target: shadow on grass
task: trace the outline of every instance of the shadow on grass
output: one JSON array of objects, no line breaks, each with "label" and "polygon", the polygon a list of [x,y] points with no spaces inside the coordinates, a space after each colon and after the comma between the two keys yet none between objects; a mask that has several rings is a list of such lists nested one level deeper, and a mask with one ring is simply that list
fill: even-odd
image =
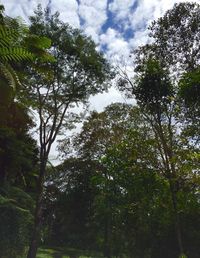
[{"label": "shadow on grass", "polygon": [[65,257],[68,258],[66,257],[71,258],[79,258],[79,256],[80,255],[70,254],[59,252],[57,252],[57,251],[53,253],[52,256],[54,258],[63,258]]},{"label": "shadow on grass", "polygon": [[54,252],[53,254],[53,258],[62,258],[63,256],[63,254],[59,252]]},{"label": "shadow on grass", "polygon": [[59,251],[54,251],[56,252],[52,253],[52,257],[55,258],[79,258],[79,255],[77,255],[65,252]]},{"label": "shadow on grass", "polygon": [[73,250],[67,249],[69,250],[63,250],[55,249],[54,253],[52,255],[53,258],[79,258],[80,254],[79,251],[78,251],[74,249],[75,250],[71,249]]}]

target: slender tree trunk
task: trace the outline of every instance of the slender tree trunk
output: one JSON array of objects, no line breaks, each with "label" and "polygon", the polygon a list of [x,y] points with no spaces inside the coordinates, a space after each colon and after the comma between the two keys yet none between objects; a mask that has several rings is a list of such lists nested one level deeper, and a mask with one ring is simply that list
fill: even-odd
[{"label": "slender tree trunk", "polygon": [[168,179],[169,181],[171,195],[173,208],[174,215],[175,229],[177,239],[178,243],[179,251],[181,255],[185,253],[184,252],[182,237],[181,226],[180,218],[177,205],[177,192],[175,188],[176,174],[177,174],[172,159],[173,161],[173,147],[172,132],[171,127],[169,128],[170,142],[170,146],[168,146],[166,138],[165,139],[162,127],[161,122],[157,123],[159,124],[158,134],[160,137],[161,142],[163,146],[164,154],[166,158],[166,163],[165,165],[167,173],[169,177]]},{"label": "slender tree trunk", "polygon": [[[170,185],[171,195],[173,207],[174,213],[175,227],[177,238],[179,249],[180,255],[183,255],[184,253],[183,241],[182,232],[181,222],[177,205],[177,190],[175,189],[176,175],[176,170],[174,165],[173,162],[171,162],[172,180],[171,177],[169,181]],[[173,156],[172,152],[170,152],[169,155],[169,159],[172,160]]]},{"label": "slender tree trunk", "polygon": [[172,202],[173,206],[174,214],[175,223],[175,227],[177,238],[179,249],[180,254],[182,254],[183,256],[184,252],[182,237],[181,226],[180,217],[178,211],[177,204],[177,200],[176,191],[175,191],[173,182],[170,179],[170,186]]},{"label": "slender tree trunk", "polygon": [[110,225],[108,216],[106,214],[105,226],[104,231],[105,229],[104,234],[104,257],[111,258],[110,245]]},{"label": "slender tree trunk", "polygon": [[[110,212],[111,210],[111,206],[109,198],[107,195],[108,191],[109,193],[109,189],[106,183],[105,194],[106,192],[106,200],[105,198],[106,208],[105,220],[104,229],[104,249],[103,254],[104,252],[104,257],[111,258],[111,249],[110,245],[111,231],[111,216]],[[108,180],[108,175],[106,170],[105,173],[106,180]],[[109,213],[108,211],[109,209]]]},{"label": "slender tree trunk", "polygon": [[0,186],[3,186],[5,184],[6,178],[6,163],[4,158],[2,162],[0,162]]},{"label": "slender tree trunk", "polygon": [[27,258],[36,258],[37,251],[40,238],[41,229],[42,221],[42,213],[43,195],[43,186],[45,173],[46,167],[46,161],[42,161],[40,167],[40,175],[38,179],[38,185],[36,205],[35,213],[34,224],[31,241],[29,248],[28,255],[27,253]]},{"label": "slender tree trunk", "polygon": [[[40,207],[37,208],[37,213],[38,213],[35,217],[35,221],[33,230],[31,242],[28,253],[27,258],[35,258],[37,253],[39,239],[40,237],[41,222],[41,218],[39,214],[40,212]],[[40,204],[39,206],[41,206]]]},{"label": "slender tree trunk", "polygon": [[1,166],[0,168],[0,186],[3,186],[5,182],[6,174],[4,168],[3,170]]}]

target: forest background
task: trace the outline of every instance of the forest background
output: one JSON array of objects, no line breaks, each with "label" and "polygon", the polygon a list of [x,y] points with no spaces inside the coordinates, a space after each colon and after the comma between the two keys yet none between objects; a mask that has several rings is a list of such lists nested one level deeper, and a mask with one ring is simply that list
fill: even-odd
[{"label": "forest background", "polygon": [[[134,49],[132,55],[134,74],[131,78],[126,70],[110,64],[97,49],[95,43],[78,30],[61,21],[58,14],[51,14],[48,8],[44,11],[39,5],[28,26],[20,19],[15,19],[4,15],[4,7],[1,5],[0,28],[0,104],[0,219],[0,258],[14,258],[19,257],[36,258],[38,246],[53,247],[52,255],[61,257],[64,252],[72,257],[84,254],[91,256],[144,258],[177,257],[199,258],[200,253],[199,242],[200,238],[199,163],[199,112],[200,90],[199,50],[200,6],[195,3],[178,3],[149,27],[150,43]],[[114,103],[108,106],[101,112],[77,113],[77,105],[87,110],[89,97],[107,90],[114,83],[127,99],[135,99],[138,104]],[[59,135],[74,128],[84,117],[84,122],[80,132],[60,142],[59,151],[63,159],[63,163],[55,167],[49,161],[49,154],[53,144]],[[38,143],[29,132],[35,127],[40,137]]]}]

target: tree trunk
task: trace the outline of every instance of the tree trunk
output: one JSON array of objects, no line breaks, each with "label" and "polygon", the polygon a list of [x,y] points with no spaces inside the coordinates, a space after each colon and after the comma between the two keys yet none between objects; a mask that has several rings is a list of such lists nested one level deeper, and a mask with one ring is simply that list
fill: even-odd
[{"label": "tree trunk", "polygon": [[27,258],[36,258],[37,251],[40,238],[41,229],[42,221],[42,211],[43,193],[43,186],[45,173],[46,167],[46,161],[44,161],[40,166],[40,175],[38,179],[37,197],[36,204],[35,214],[33,231],[31,241],[29,248],[28,255],[27,253]]},{"label": "tree trunk", "polygon": [[173,208],[175,224],[175,230],[177,238],[180,255],[183,255],[184,253],[183,243],[182,238],[181,226],[180,219],[178,211],[177,202],[177,192],[175,188],[176,174],[177,174],[172,159],[173,161],[173,142],[171,129],[171,127],[169,131],[170,139],[170,146],[168,146],[166,138],[165,139],[163,131],[162,126],[160,121],[159,124],[159,128],[157,131],[160,138],[161,142],[163,146],[164,154],[166,158],[166,163],[165,165],[168,176],[168,180],[169,182],[171,195]]},{"label": "tree trunk", "polygon": [[0,186],[3,186],[5,184],[6,180],[6,164],[5,159],[4,157],[1,163],[0,161]]},{"label": "tree trunk", "polygon": [[[40,237],[41,224],[42,218],[42,202],[38,201],[36,205],[36,208],[35,219],[33,231],[28,253],[27,258],[35,258],[37,253],[38,244]],[[40,198],[41,200],[42,196],[42,194]]]},{"label": "tree trunk", "polygon": [[170,179],[170,186],[172,202],[173,206],[174,214],[175,223],[175,227],[177,238],[179,249],[180,255],[183,255],[184,253],[183,243],[182,239],[181,224],[179,215],[177,205],[177,199],[176,192],[174,188],[173,181],[172,183]]},{"label": "tree trunk", "polygon": [[111,258],[110,241],[110,236],[111,238],[110,229],[110,221],[109,214],[106,214],[104,229],[104,257],[109,258]]}]

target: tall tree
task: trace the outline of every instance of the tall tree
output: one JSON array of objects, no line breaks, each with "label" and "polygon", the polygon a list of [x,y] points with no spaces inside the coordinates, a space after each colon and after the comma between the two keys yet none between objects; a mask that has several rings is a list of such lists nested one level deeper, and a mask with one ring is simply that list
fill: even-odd
[{"label": "tall tree", "polygon": [[[74,136],[71,141],[70,147],[68,142],[62,146],[61,150],[69,156],[69,149],[72,148],[71,153],[88,162],[95,162],[99,164],[97,173],[90,179],[97,189],[95,199],[92,205],[94,212],[93,219],[96,225],[96,240],[103,251],[105,257],[110,257],[113,255],[125,254],[126,244],[129,240],[125,237],[124,230],[128,223],[124,215],[125,211],[131,209],[133,199],[138,200],[130,189],[139,187],[142,195],[141,185],[136,186],[133,182],[140,181],[144,182],[142,178],[145,174],[142,170],[147,171],[144,164],[148,164],[147,157],[152,160],[148,162],[153,164],[153,152],[148,152],[152,148],[144,144],[146,137],[151,134],[140,114],[139,109],[123,103],[115,103],[105,108],[102,113],[92,112],[84,123],[81,132]],[[142,160],[143,166],[139,168],[139,162],[135,165],[136,159]],[[129,243],[135,240],[132,237]],[[131,133],[132,138],[127,136]],[[123,155],[121,152],[124,147]]]},{"label": "tall tree", "polygon": [[42,211],[43,186],[48,158],[51,147],[57,136],[61,131],[63,125],[70,127],[72,126],[72,120],[76,119],[76,115],[70,112],[73,107],[77,104],[87,102],[88,97],[97,93],[102,92],[108,88],[108,81],[111,77],[110,66],[101,54],[96,51],[96,47],[92,40],[84,36],[79,30],[73,29],[67,24],[60,21],[58,17],[58,13],[51,15],[48,9],[44,12],[39,6],[34,16],[30,18],[31,23],[30,30],[33,33],[40,36],[46,36],[51,39],[52,45],[50,52],[55,57],[56,61],[50,64],[40,65],[41,69],[47,67],[49,72],[44,75],[39,74],[31,69],[27,84],[30,86],[27,91],[31,98],[33,107],[37,112],[39,119],[40,169],[38,178],[37,199],[35,217],[35,221],[32,239],[27,258],[36,258],[37,247],[40,234]]},{"label": "tall tree", "polygon": [[[178,158],[179,154],[185,152],[180,158],[183,162],[188,163],[191,155],[198,151],[198,145],[197,141],[191,141],[191,137],[189,137],[188,122],[183,101],[180,97],[178,83],[181,87],[182,97],[187,90],[191,93],[198,91],[197,77],[197,72],[191,74],[194,70],[198,71],[199,55],[200,51],[197,43],[199,36],[199,5],[194,3],[181,3],[175,5],[173,9],[167,11],[165,15],[150,25],[150,37],[152,37],[152,43],[138,48],[135,52],[135,69],[136,75],[135,80],[125,79],[120,80],[119,86],[123,88],[123,90],[127,89],[130,95],[135,96],[138,104],[143,111],[144,116],[151,125],[157,140],[157,145],[163,170],[163,174],[169,181],[174,212],[177,239],[180,253],[184,253],[183,239],[179,209],[179,205],[177,200],[178,190],[177,186],[183,178],[192,178],[193,172],[191,167],[187,172],[187,176],[183,165]],[[193,99],[193,103],[197,110],[198,97]],[[185,100],[191,103],[189,95]],[[182,78],[180,85],[179,78]],[[189,84],[194,86],[189,88]],[[187,140],[183,137],[187,135]],[[190,82],[193,77],[193,83]],[[182,76],[185,71],[186,75]]]},{"label": "tall tree", "polygon": [[[29,131],[33,124],[28,109],[19,97],[23,88],[21,75],[24,71],[25,66],[30,66],[32,61],[45,56],[49,56],[45,49],[47,44],[50,45],[50,40],[39,38],[30,34],[28,28],[21,19],[15,19],[4,15],[4,7],[0,5],[0,200],[1,218],[0,257],[11,257],[22,256],[29,241],[30,229],[33,221],[32,210],[34,203],[33,199],[25,192],[32,192],[35,184],[35,170],[37,167],[38,150],[36,141],[30,136]],[[39,51],[40,57],[35,53]],[[29,40],[31,38],[36,40]]]},{"label": "tall tree", "polygon": [[[154,79],[159,82],[158,77],[166,78],[162,85],[153,83],[151,91],[152,102],[145,90],[147,84],[143,89],[139,88],[135,89],[141,99],[147,99],[148,103],[140,102],[140,108],[118,103],[108,106],[102,113],[92,112],[84,123],[81,131],[71,139],[71,147],[68,142],[61,147],[66,153],[69,158],[69,151],[72,146],[71,154],[79,157],[77,161],[83,160],[82,165],[95,161],[99,166],[91,180],[96,189],[95,197],[92,205],[94,214],[93,219],[95,223],[96,240],[105,257],[125,255],[129,257],[164,257],[168,258],[178,256],[179,250],[177,243],[177,235],[174,229],[175,215],[170,186],[170,180],[176,191],[176,199],[184,237],[184,244],[187,254],[192,257],[198,253],[198,246],[195,239],[199,239],[199,235],[195,233],[195,225],[191,225],[190,218],[198,224],[199,207],[198,202],[198,159],[196,151],[187,144],[187,140],[183,134],[179,135],[180,128],[172,126],[174,135],[173,149],[174,153],[173,161],[176,166],[176,174],[174,180],[169,179],[159,146],[160,138],[156,136],[155,129],[150,122],[157,123],[151,119],[160,111],[162,115],[162,129],[167,145],[169,137],[165,112],[168,105],[167,95],[173,94],[170,81],[165,71],[161,69],[155,59],[148,62],[148,79],[144,68],[141,72],[148,82]],[[168,81],[168,89],[158,89],[165,86],[164,82]],[[159,104],[165,95],[166,100]],[[152,105],[157,99],[157,106]],[[191,232],[190,237],[186,232]]]}]

